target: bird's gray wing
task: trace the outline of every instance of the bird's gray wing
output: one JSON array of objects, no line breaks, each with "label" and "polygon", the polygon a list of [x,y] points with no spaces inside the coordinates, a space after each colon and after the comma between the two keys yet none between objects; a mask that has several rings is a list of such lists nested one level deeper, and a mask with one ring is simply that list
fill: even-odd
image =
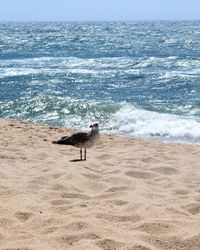
[{"label": "bird's gray wing", "polygon": [[89,138],[89,135],[87,133],[83,132],[78,132],[80,133],[76,133],[66,139],[66,141],[68,145],[72,145],[74,146],[79,144],[83,144],[86,143]]},{"label": "bird's gray wing", "polygon": [[57,141],[53,141],[53,143],[60,144],[70,145],[74,146],[84,144],[89,138],[89,134],[88,134],[84,132],[78,132],[80,133],[76,133],[70,136],[65,136],[63,137]]}]

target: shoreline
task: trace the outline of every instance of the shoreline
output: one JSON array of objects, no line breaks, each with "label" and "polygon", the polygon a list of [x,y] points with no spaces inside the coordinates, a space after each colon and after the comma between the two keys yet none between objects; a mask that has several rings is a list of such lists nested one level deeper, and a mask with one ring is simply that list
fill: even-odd
[{"label": "shoreline", "polygon": [[49,250],[58,249],[134,249],[157,250],[180,249],[187,250],[200,248],[200,165],[199,161],[200,151],[200,145],[188,144],[166,143],[158,141],[148,141],[141,139],[134,139],[108,134],[101,135],[99,144],[88,150],[87,161],[76,161],[79,157],[79,148],[52,144],[51,141],[61,136],[71,134],[73,130],[45,125],[37,125],[30,122],[4,119],[0,119],[0,201],[1,205],[0,212],[0,249],[25,249],[32,250],[45,249]]},{"label": "shoreline", "polygon": [[[149,138],[132,136],[121,133],[113,133],[108,131],[104,131],[102,132],[100,127],[100,130],[101,136],[108,136],[115,137],[123,139],[140,141],[154,143],[154,142],[168,144],[182,145],[199,146],[200,146],[200,141],[199,143],[195,143],[183,141],[175,141],[171,139],[162,140],[159,138],[153,138],[155,137]],[[41,123],[37,123],[32,121],[26,120],[16,119],[4,118],[0,118],[0,122],[2,121],[15,122],[31,124],[36,126],[47,127],[48,127],[55,130],[60,130],[64,131],[68,133],[73,133],[83,131],[87,131],[90,129],[86,127],[85,127],[82,129],[78,129],[80,128],[74,129],[69,127],[65,127],[49,124]]]}]

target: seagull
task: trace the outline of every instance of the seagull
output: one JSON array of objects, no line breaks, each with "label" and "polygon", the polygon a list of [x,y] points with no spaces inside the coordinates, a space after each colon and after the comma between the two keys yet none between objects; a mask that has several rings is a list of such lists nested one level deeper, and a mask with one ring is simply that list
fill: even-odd
[{"label": "seagull", "polygon": [[[99,128],[98,123],[93,123],[95,124],[90,125],[91,131],[87,133],[88,132],[80,132],[73,134],[70,136],[65,136],[56,141],[52,141],[52,143],[57,144],[69,145],[74,146],[78,148],[80,148],[80,158],[81,162],[82,160],[86,161],[86,149],[92,147],[95,143],[99,137]],[[84,148],[84,157],[83,159],[82,152]]]}]

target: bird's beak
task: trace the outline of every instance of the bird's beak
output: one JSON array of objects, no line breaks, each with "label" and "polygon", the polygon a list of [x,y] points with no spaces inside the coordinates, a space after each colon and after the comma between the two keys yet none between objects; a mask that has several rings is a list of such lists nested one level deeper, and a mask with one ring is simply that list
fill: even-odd
[{"label": "bird's beak", "polygon": [[93,124],[91,124],[89,128],[92,128],[93,126]]}]

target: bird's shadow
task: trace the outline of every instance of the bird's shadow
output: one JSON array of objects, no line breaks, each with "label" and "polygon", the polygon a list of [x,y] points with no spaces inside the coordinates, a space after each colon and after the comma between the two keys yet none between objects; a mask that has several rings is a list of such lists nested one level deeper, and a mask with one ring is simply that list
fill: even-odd
[{"label": "bird's shadow", "polygon": [[76,162],[85,161],[87,160],[76,159],[72,159],[74,160],[70,160],[70,162]]}]

